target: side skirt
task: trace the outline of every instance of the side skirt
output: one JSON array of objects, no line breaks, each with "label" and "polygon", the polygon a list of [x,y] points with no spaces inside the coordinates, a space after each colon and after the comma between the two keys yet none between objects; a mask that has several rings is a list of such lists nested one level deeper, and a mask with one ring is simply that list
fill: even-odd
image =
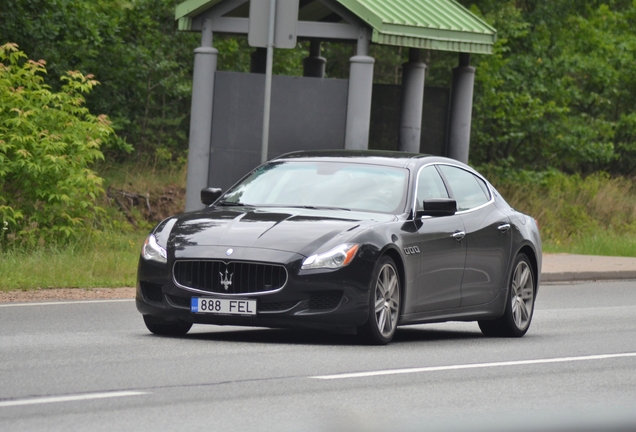
[{"label": "side skirt", "polygon": [[431,311],[402,315],[398,325],[407,325],[453,321],[473,321],[499,318],[503,315],[505,303],[507,295],[506,290],[501,290],[496,298],[489,302],[484,304],[462,308],[458,308],[436,311]]}]

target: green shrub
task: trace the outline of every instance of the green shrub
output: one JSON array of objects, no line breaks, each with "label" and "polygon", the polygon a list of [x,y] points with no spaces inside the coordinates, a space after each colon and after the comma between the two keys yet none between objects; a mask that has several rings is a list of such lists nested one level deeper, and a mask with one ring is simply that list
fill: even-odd
[{"label": "green shrub", "polygon": [[0,235],[0,247],[4,248],[17,246],[29,248],[38,245],[64,243],[78,236],[82,231],[90,230],[94,221],[103,211],[98,204],[98,197],[103,194],[102,179],[89,168],[95,161],[104,158],[99,146],[113,131],[106,116],[93,116],[84,105],[84,97],[97,83],[91,76],[72,71],[61,78],[64,83],[59,92],[52,92],[49,86],[44,84],[42,75],[46,73],[45,62],[28,60],[15,44],[8,43],[0,47],[0,217],[2,224]]}]

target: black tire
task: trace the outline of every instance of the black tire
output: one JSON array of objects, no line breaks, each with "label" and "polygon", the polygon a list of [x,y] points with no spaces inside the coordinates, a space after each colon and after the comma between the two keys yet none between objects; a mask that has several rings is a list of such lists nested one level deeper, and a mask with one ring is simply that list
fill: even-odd
[{"label": "black tire", "polygon": [[377,345],[387,345],[393,338],[396,330],[400,312],[401,290],[401,285],[398,271],[394,262],[389,256],[383,256],[376,266],[370,287],[369,304],[369,317],[367,323],[358,329],[359,334],[365,342]]},{"label": "black tire", "polygon": [[502,317],[494,320],[484,320],[478,322],[480,329],[485,336],[494,337],[521,337],[525,335],[529,328],[532,319],[534,307],[534,302],[536,291],[536,276],[529,258],[521,252],[516,258],[513,267],[513,271],[510,278],[508,296],[505,311]]},{"label": "black tire", "polygon": [[144,322],[148,330],[154,334],[165,336],[182,336],[188,333],[193,324],[184,321],[176,320],[170,321],[159,317],[147,315],[143,315]]}]

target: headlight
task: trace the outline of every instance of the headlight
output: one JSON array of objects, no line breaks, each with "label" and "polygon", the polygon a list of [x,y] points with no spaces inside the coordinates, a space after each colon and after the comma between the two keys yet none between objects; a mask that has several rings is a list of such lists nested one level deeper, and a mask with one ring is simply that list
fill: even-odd
[{"label": "headlight", "polygon": [[310,256],[303,261],[302,270],[323,268],[334,269],[343,267],[349,264],[353,259],[360,246],[356,244],[343,244],[334,248],[327,252]]},{"label": "headlight", "polygon": [[144,259],[158,262],[163,264],[167,263],[167,253],[166,249],[159,245],[154,234],[150,234],[147,238],[142,248],[141,254]]}]

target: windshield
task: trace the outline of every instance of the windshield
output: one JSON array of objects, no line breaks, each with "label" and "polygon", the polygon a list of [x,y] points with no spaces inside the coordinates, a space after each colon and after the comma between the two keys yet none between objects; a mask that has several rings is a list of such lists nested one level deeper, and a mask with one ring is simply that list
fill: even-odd
[{"label": "windshield", "polygon": [[408,173],[407,169],[373,165],[332,162],[292,162],[274,162],[260,167],[229,191],[220,203],[222,205],[240,205],[317,208],[329,208],[386,213],[398,213],[404,211]]}]

